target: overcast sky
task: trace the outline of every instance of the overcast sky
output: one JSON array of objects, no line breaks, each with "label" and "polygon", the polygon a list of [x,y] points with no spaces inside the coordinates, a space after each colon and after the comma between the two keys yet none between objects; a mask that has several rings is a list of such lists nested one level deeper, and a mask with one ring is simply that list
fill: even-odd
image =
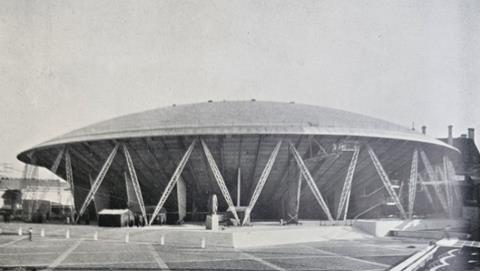
[{"label": "overcast sky", "polygon": [[427,125],[429,134],[436,137],[446,137],[448,125],[453,123],[455,135],[466,132],[467,127],[477,127],[477,143],[480,132],[480,1],[413,0],[409,1],[380,0],[268,1],[158,1],[67,1],[36,1],[1,0],[0,7],[0,92],[2,99],[0,110],[0,162],[10,163],[20,171],[23,165],[15,159],[20,151],[76,128],[116,116],[167,105],[218,100],[242,100],[254,98],[260,100],[293,101],[337,108],[382,118],[409,127],[415,122],[415,126]]}]

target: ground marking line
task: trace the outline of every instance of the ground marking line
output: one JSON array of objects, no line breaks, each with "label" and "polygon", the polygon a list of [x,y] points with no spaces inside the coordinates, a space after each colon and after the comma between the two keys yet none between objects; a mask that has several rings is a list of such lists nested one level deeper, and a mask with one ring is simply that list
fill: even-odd
[{"label": "ground marking line", "polygon": [[[30,267],[39,269],[40,270],[45,270],[40,268],[48,266],[48,263],[43,262],[41,263],[31,263],[19,265],[20,264],[0,264],[0,271],[1,270],[2,270],[1,268],[18,268],[21,266],[22,268],[26,268]],[[16,270],[18,269],[14,269],[12,270]]]},{"label": "ground marking line", "polygon": [[[392,249],[396,250],[400,250],[404,249],[407,250],[411,250],[411,248],[407,248],[408,245],[409,247],[409,244],[405,245],[398,244],[392,245],[386,245],[382,244],[382,248]],[[362,243],[358,243],[362,246],[374,247],[378,248],[378,245],[374,244]],[[420,245],[416,244],[412,244],[416,247],[421,246],[421,243]],[[424,246],[422,247],[426,247],[428,246]]]},{"label": "ground marking line", "polygon": [[194,263],[203,262],[201,263],[208,262],[214,262],[229,261],[246,260],[250,260],[251,258],[246,256],[245,257],[233,258],[214,259],[204,259],[186,260],[177,260],[169,261],[169,263]]},{"label": "ground marking line", "polygon": [[58,254],[58,252],[20,252],[18,253],[0,253],[0,256],[8,256],[25,255],[45,255],[54,254]]},{"label": "ground marking line", "polygon": [[[177,260],[169,261],[169,263],[182,263],[203,262],[213,262],[228,261],[247,260],[251,260],[252,258],[248,256],[244,255],[246,256],[241,256],[237,258],[227,258],[207,259],[203,259],[183,260]],[[314,255],[310,256],[299,256],[285,257],[281,256],[277,257],[262,257],[263,260],[285,259],[287,258],[289,259],[316,258],[321,258],[319,257],[325,258],[332,257],[336,257],[338,256],[326,255]]]},{"label": "ground marking line", "polygon": [[[304,256],[292,256],[274,257],[262,257],[262,258],[267,260],[270,259],[294,259],[313,258],[324,258],[335,257],[339,257],[341,256],[336,255],[308,255]],[[381,257],[404,257],[410,255],[408,254],[401,255],[395,254],[392,254],[388,255],[381,255]],[[361,260],[362,259],[358,259],[354,258],[357,260]],[[346,256],[342,256],[341,257],[345,257]],[[370,256],[365,256],[368,257]]]},{"label": "ground marking line", "polygon": [[264,259],[259,258],[251,254],[246,252],[240,251],[241,254],[244,255],[250,259],[258,262],[269,267],[275,269],[273,270],[282,271],[286,271],[286,269],[280,267],[274,264],[264,260]]},{"label": "ground marking line", "polygon": [[0,245],[0,247],[6,247],[10,245],[18,242],[27,238],[28,238],[28,236],[24,236],[24,237],[19,238],[6,243]]},{"label": "ground marking line", "polygon": [[70,263],[66,263],[62,264],[62,268],[64,266],[76,267],[74,266],[98,266],[99,268],[104,267],[108,267],[108,265],[112,265],[131,264],[138,264],[153,263],[150,261],[135,261],[121,262],[117,261],[115,262],[81,262],[75,263],[77,262]]},{"label": "ground marking line", "polygon": [[154,245],[149,244],[147,245],[149,249],[151,254],[153,257],[155,261],[162,270],[170,270],[166,263],[163,261],[153,246]]},{"label": "ground marking line", "polygon": [[[89,251],[76,251],[75,253],[76,255],[83,254],[107,254],[111,255],[124,254],[139,254],[143,255],[145,253],[141,251],[135,251],[131,250],[127,251],[114,251],[96,250],[91,250]],[[1,252],[0,255],[2,255]]]},{"label": "ground marking line", "polygon": [[50,271],[51,270],[55,269],[58,266],[74,251],[83,241],[83,239],[81,239],[79,240],[67,250],[58,257],[56,258],[54,262],[50,264],[46,270]]},{"label": "ground marking line", "polygon": [[362,262],[371,264],[384,267],[390,267],[390,265],[387,265],[379,263],[361,259],[340,254],[331,252],[314,247],[303,245],[304,247],[319,251],[320,252],[327,254],[334,255],[339,257],[343,257],[349,259]]}]

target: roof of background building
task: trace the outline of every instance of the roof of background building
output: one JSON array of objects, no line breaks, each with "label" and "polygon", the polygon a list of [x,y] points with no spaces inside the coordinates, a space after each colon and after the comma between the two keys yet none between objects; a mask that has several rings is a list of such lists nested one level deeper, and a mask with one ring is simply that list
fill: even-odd
[{"label": "roof of background building", "polygon": [[[453,138],[453,146],[457,148],[461,153],[460,160],[456,161],[455,167],[457,171],[457,174],[465,174],[469,175],[473,179],[480,181],[480,153],[473,139],[469,138],[457,137],[459,138]],[[444,142],[448,142],[448,138],[442,138],[438,139]]]},{"label": "roof of background building", "polygon": [[0,190],[22,190],[28,187],[32,187],[55,188],[59,188],[57,187],[67,188],[69,187],[68,183],[58,179],[32,179],[16,178],[0,177]]},{"label": "roof of background building", "polygon": [[416,141],[450,147],[445,143],[402,126],[375,118],[340,110],[317,106],[282,102],[269,102],[253,101],[229,101],[211,102],[182,105],[174,105],[119,117],[81,128],[41,144],[36,147],[43,147],[76,142],[137,137],[177,135],[239,134],[311,134],[344,135],[389,138]]}]

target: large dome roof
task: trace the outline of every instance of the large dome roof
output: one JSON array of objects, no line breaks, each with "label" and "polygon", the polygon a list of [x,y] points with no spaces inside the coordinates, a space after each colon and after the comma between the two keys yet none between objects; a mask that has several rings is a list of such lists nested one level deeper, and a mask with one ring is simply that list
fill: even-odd
[{"label": "large dome roof", "polygon": [[41,144],[36,147],[44,147],[54,145],[85,141],[153,136],[184,135],[239,134],[307,134],[344,135],[386,138],[416,141],[445,146],[449,146],[442,142],[414,131],[408,128],[379,119],[340,110],[317,106],[291,103],[255,101],[220,101],[164,107],[119,117],[91,125],[71,132]]}]

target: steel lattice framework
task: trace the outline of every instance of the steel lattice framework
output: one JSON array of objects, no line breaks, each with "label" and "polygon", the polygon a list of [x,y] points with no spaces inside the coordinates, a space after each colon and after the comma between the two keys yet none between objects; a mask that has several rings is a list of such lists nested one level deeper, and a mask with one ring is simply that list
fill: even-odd
[{"label": "steel lattice framework", "polygon": [[78,215],[76,221],[77,222],[83,214],[90,203],[93,199],[96,193],[105,177],[107,172],[110,167],[117,152],[119,147],[119,146],[118,142],[114,147],[103,166],[95,180],[88,194],[78,213]]},{"label": "steel lattice framework", "polygon": [[427,198],[433,209],[434,207],[435,209],[434,199],[433,201],[433,196],[431,194],[427,185],[426,186],[423,178],[422,175],[418,175],[418,181],[422,186],[423,191],[424,191]]},{"label": "steel lattice framework", "polygon": [[[437,178],[435,177],[435,173],[433,168],[428,157],[424,151],[420,149],[420,155],[426,170],[427,174],[428,177],[431,182],[438,182]],[[439,199],[442,208],[445,212],[449,213],[449,211],[447,203],[442,193],[441,187],[437,185],[433,185],[435,191],[438,199]]]},{"label": "steel lattice framework", "polygon": [[357,164],[358,158],[360,151],[360,147],[358,143],[356,143],[354,147],[353,152],[352,158],[348,168],[347,173],[342,191],[340,199],[340,201],[337,212],[337,216],[336,218],[338,221],[344,208],[344,210],[343,220],[345,221],[348,213],[349,201],[351,193],[352,184],[354,172]]},{"label": "steel lattice framework", "polygon": [[65,149],[63,147],[60,152],[58,154],[51,168],[49,169],[54,173],[56,173],[60,164],[62,160]]},{"label": "steel lattice framework", "polygon": [[151,225],[159,213],[161,209],[165,203],[168,197],[171,193],[177,182],[194,148],[197,141],[197,139],[194,139],[185,153],[180,162],[176,168],[175,171],[165,189],[158,203],[157,204],[155,209],[148,224]]},{"label": "steel lattice framework", "polygon": [[413,215],[415,198],[416,196],[417,185],[418,175],[418,151],[419,150],[415,149],[413,154],[411,166],[410,175],[408,186],[409,191],[408,196],[408,217],[411,219]]},{"label": "steel lattice framework", "polygon": [[253,209],[267,180],[271,170],[279,151],[283,141],[279,141],[272,152],[268,161],[264,169],[256,186],[252,196],[249,204],[246,210],[246,213],[242,222],[242,225],[245,225],[249,218],[250,214],[250,213]]},{"label": "steel lattice framework", "polygon": [[240,225],[240,220],[236,211],[234,204],[227,187],[218,167],[208,147],[205,142],[201,139],[201,143],[206,157],[211,170],[220,189],[222,194],[230,209],[234,216],[235,222],[236,220],[237,225]]},{"label": "steel lattice framework", "polygon": [[[75,189],[73,175],[73,171],[71,161],[71,157],[69,152],[68,149],[67,149],[65,153],[65,167],[66,171],[67,181],[70,186],[71,193],[73,194],[75,193]],[[75,204],[73,200],[73,208],[71,209],[75,210]]]},{"label": "steel lattice framework", "polygon": [[407,215],[403,207],[399,198],[392,185],[388,176],[380,162],[377,157],[373,149],[368,145],[367,148],[372,161],[388,193],[395,203],[395,204],[399,210],[403,218],[406,219]]},{"label": "steel lattice framework", "polygon": [[140,207],[141,212],[145,222],[146,220],[147,222],[147,216],[144,202],[140,186],[138,180],[138,179],[133,163],[132,159],[128,150],[128,149],[124,143],[122,146],[123,147],[124,153],[126,160],[130,177],[138,203]]},{"label": "steel lattice framework", "polygon": [[301,156],[296,149],[294,145],[290,142],[289,143],[289,147],[299,168],[301,173],[309,186],[321,208],[329,220],[332,221],[334,220],[331,214],[327,204],[324,199],[317,186],[311,174],[305,164]]}]

